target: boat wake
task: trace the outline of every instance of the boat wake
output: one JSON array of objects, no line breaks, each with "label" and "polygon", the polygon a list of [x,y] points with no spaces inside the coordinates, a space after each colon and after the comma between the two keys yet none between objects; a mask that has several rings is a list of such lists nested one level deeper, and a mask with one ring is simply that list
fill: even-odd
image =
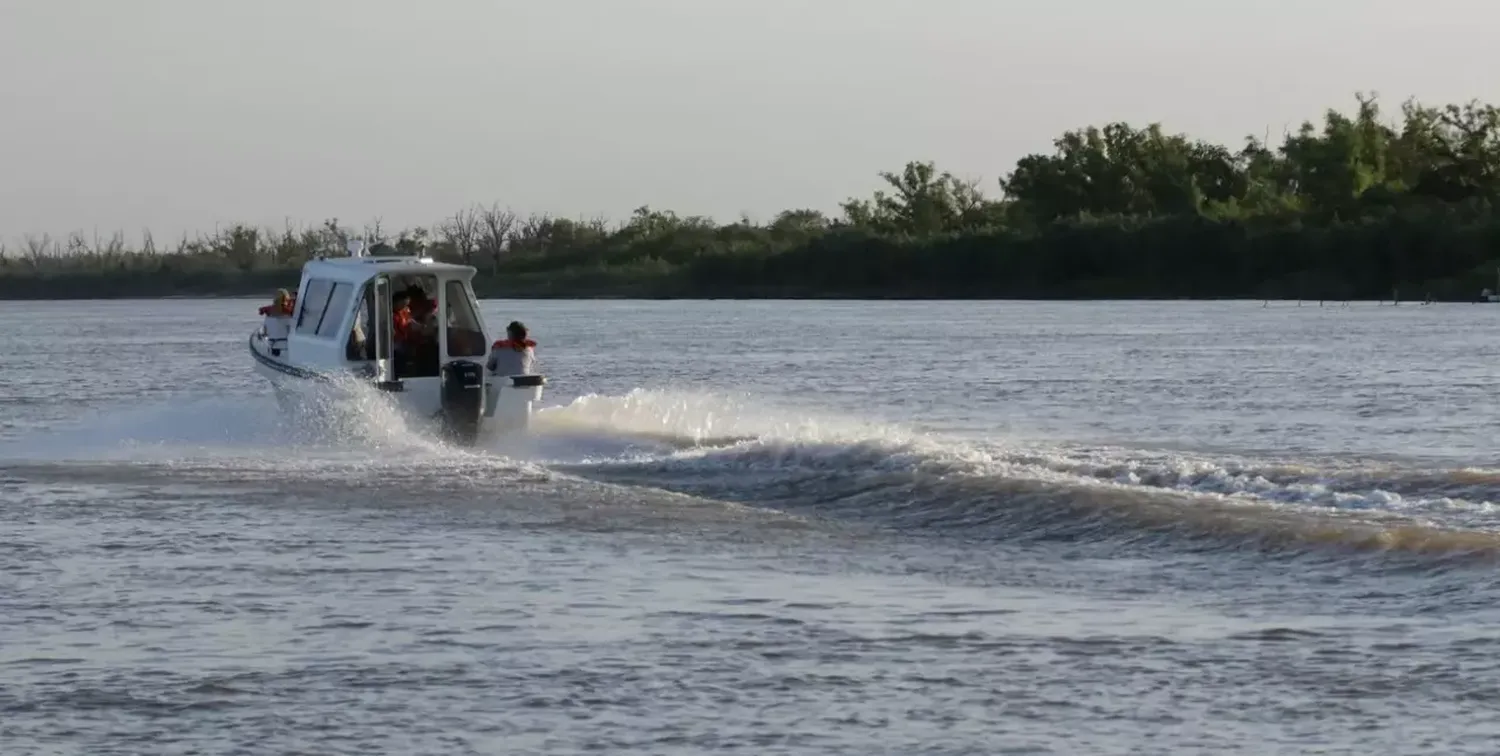
[{"label": "boat wake", "polygon": [[536,465],[455,448],[410,425],[383,394],[353,381],[316,395],[316,420],[290,419],[271,398],[260,395],[235,399],[208,398],[144,405],[84,418],[67,427],[0,443],[0,471],[29,471],[67,479],[89,477],[101,480],[159,480],[165,476],[177,481],[236,482],[287,487],[381,483],[411,487],[432,485],[432,480],[481,482],[546,478],[547,472]]},{"label": "boat wake", "polygon": [[549,469],[617,484],[658,487],[680,493],[907,531],[937,532],[988,540],[1106,544],[1117,548],[1385,553],[1500,557],[1500,470],[1439,468],[1390,462],[1256,458],[1091,446],[1043,445],[1016,440],[939,437],[910,429],[802,416],[781,419],[755,405],[635,391],[623,397],[585,397],[543,415],[542,427],[591,427],[633,431],[655,442],[616,458],[551,463]]},{"label": "boat wake", "polygon": [[335,407],[345,420],[313,429],[286,424],[268,399],[211,400],[137,409],[90,420],[78,427],[0,445],[0,482],[7,478],[136,482],[267,485],[310,488],[354,485],[483,492],[501,506],[506,485],[584,482],[617,489],[652,490],[813,519],[854,523],[893,531],[1005,542],[1091,544],[1112,549],[1244,550],[1334,555],[1356,553],[1492,558],[1500,554],[1500,469],[1442,469],[1417,463],[1265,458],[1092,446],[1044,445],[1016,439],[945,437],[905,428],[799,410],[777,411],[749,398],[637,390],[621,396],[587,396],[539,412],[528,437],[491,439],[474,449],[455,449],[407,428],[374,392],[351,394]]}]

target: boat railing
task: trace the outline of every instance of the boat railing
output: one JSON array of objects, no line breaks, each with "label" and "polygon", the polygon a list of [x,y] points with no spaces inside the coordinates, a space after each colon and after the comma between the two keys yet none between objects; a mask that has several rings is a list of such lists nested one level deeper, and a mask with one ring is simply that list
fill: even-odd
[{"label": "boat railing", "polygon": [[280,357],[286,347],[288,340],[286,337],[280,337],[274,338],[270,337],[264,325],[261,325],[253,334],[253,340],[264,342],[267,350],[270,355],[274,357]]}]

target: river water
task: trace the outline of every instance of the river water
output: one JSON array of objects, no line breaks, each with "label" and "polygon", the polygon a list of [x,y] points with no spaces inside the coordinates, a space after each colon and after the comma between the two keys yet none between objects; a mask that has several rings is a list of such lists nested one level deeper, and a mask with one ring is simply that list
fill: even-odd
[{"label": "river water", "polygon": [[1495,457],[1500,309],[1477,305],[1408,306],[1222,303],[485,302],[491,329],[517,317],[531,325],[550,384],[533,436],[461,452],[411,432],[372,397],[351,391],[333,428],[311,429],[284,422],[245,353],[259,301],[0,302],[0,754],[29,754],[919,754],[1492,754],[1500,747],[1499,469]]}]

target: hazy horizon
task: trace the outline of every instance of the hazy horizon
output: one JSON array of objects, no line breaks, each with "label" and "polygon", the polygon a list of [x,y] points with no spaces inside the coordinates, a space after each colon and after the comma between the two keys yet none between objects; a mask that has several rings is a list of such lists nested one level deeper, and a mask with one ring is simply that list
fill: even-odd
[{"label": "hazy horizon", "polygon": [[1408,96],[1433,104],[1497,98],[1488,74],[1500,59],[1486,38],[1500,8],[1473,0],[1325,0],[1321,3],[1142,0],[1132,3],[977,0],[821,0],[817,4],[774,0],[560,0],[547,4],[489,0],[271,0],[233,5],[187,0],[0,0],[0,100],[8,105],[0,151],[0,242],[27,235],[153,230],[161,240],[241,221],[258,225],[315,224],[330,216],[357,227],[377,218],[389,229],[431,224],[468,205],[497,203],[519,212],[620,219],[640,205],[729,220],[744,213],[762,221],[789,207],[836,212],[840,201],[879,188],[878,173],[918,159],[981,181],[988,194],[1024,154],[1047,151],[1063,130],[1122,120],[1231,144],[1320,118],[1326,107],[1350,109],[1357,91],[1376,91],[1391,115]]}]

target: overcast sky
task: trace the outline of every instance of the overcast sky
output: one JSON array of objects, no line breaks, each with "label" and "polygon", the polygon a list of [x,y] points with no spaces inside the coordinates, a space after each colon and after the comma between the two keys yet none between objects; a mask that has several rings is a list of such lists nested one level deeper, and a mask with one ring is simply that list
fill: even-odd
[{"label": "overcast sky", "polygon": [[878,188],[877,172],[928,158],[991,189],[1024,153],[1042,151],[1065,129],[1121,119],[1236,143],[1246,134],[1278,133],[1333,106],[1349,108],[1355,91],[1377,90],[1393,112],[1408,95],[1430,102],[1500,100],[1499,4],[1493,0],[513,0],[0,0],[0,238],[11,242],[28,233],[154,229],[159,237],[239,221],[258,223],[382,220],[389,227],[433,223],[467,204],[497,202],[523,212],[619,218],[643,203],[688,214],[766,218],[790,206],[836,210],[839,200]]}]

